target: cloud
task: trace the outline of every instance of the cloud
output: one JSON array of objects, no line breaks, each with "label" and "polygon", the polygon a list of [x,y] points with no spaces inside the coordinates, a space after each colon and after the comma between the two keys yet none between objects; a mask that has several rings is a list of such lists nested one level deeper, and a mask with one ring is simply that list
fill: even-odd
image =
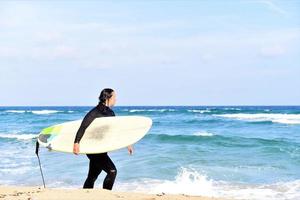
[{"label": "cloud", "polygon": [[[15,21],[17,26],[6,32],[9,43],[1,45],[0,50],[0,57],[4,57],[13,59],[18,58],[30,59],[47,62],[48,60],[71,61],[77,63],[81,66],[93,68],[108,68],[130,66],[145,66],[158,67],[175,66],[185,66],[187,62],[193,63],[194,62],[208,63],[217,61],[223,62],[229,57],[239,57],[241,54],[247,58],[249,52],[255,55],[259,54],[266,57],[284,55],[291,47],[292,41],[299,41],[300,29],[271,30],[265,29],[264,31],[258,30],[247,31],[239,30],[224,31],[222,28],[218,29],[210,30],[209,26],[203,26],[199,31],[199,24],[183,18],[164,20],[158,19],[130,22],[104,20],[93,18],[77,21],[72,19],[71,21],[60,17],[52,19],[46,17],[47,11],[28,6],[22,6],[15,9],[13,5],[7,10],[4,23],[10,23],[9,16],[13,16],[15,10],[18,10],[18,17],[12,18],[12,22]],[[272,2],[273,1],[256,1],[279,14],[286,14],[287,12]],[[208,23],[217,21],[219,17],[212,16],[214,20],[208,20]],[[219,24],[213,24],[217,29]],[[0,37],[4,33],[0,33]],[[202,17],[207,19],[207,16]],[[56,19],[63,19],[60,21]]]},{"label": "cloud", "polygon": [[1,46],[0,49],[0,59],[1,57],[4,58],[13,58],[13,59],[19,56],[20,54],[19,49],[13,47],[9,47]]},{"label": "cloud", "polygon": [[[85,30],[78,31],[72,36],[72,28],[68,29],[67,24],[64,30],[57,30],[58,33],[54,32],[41,31],[38,33],[39,37],[32,35],[31,42],[25,44],[13,44],[16,46],[4,46],[0,47],[0,57],[10,58],[12,61],[19,58],[42,62],[46,62],[50,60],[55,60],[67,67],[66,61],[71,67],[76,62],[80,67],[91,68],[112,68],[135,67],[168,68],[170,67],[175,68],[188,65],[206,63],[204,64],[228,62],[231,59],[239,58],[245,60],[251,55],[260,55],[266,57],[283,56],[286,52],[299,47],[293,45],[300,41],[300,29],[291,29],[264,31],[252,31],[229,33],[220,32],[216,33],[201,33],[173,38],[163,36],[133,35],[122,34],[117,36],[104,34],[100,31],[95,31],[87,36]],[[49,42],[41,42],[42,39]]]},{"label": "cloud", "polygon": [[47,60],[66,59],[64,60],[76,59],[79,54],[78,50],[74,47],[61,44],[59,45],[55,45],[48,47],[39,46],[37,47],[33,47],[25,54],[27,58],[31,58],[32,59],[45,61]]},{"label": "cloud", "polygon": [[265,0],[261,0],[263,1],[256,1],[264,5],[270,10],[283,16],[288,16],[288,12],[277,5],[271,1]]},{"label": "cloud", "polygon": [[3,1],[5,2],[0,2],[0,28],[10,28],[21,27],[26,26],[26,23],[36,21],[38,18],[37,13],[38,15],[37,10],[35,6],[29,2],[24,2],[18,1],[14,2],[14,1],[9,2],[8,0],[7,2]]},{"label": "cloud", "polygon": [[44,42],[57,42],[62,40],[63,38],[63,34],[59,31],[50,30],[48,31],[38,31],[38,32],[34,34],[34,38],[35,37],[37,41]]},{"label": "cloud", "polygon": [[261,48],[261,51],[260,52],[262,56],[267,57],[275,57],[284,55],[286,52],[286,48],[283,48],[285,47],[278,45],[274,45],[276,46],[265,47]]},{"label": "cloud", "polygon": [[91,32],[91,31],[103,34],[111,34],[115,35],[130,34],[142,34],[151,33],[159,31],[174,30],[182,30],[188,27],[188,23],[183,20],[159,20],[161,21],[156,21],[144,23],[116,23],[102,22],[92,21],[80,23],[75,23],[67,24],[63,25],[66,27],[61,26],[63,30],[65,27],[68,31]]}]

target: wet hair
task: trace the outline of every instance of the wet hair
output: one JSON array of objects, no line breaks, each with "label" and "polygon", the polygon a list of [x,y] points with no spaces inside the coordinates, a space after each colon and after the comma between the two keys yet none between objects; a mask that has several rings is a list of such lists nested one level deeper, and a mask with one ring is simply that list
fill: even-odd
[{"label": "wet hair", "polygon": [[105,104],[106,102],[106,100],[108,100],[113,96],[112,92],[113,94],[114,90],[110,88],[106,88],[102,90],[99,97],[99,103],[101,103]]}]

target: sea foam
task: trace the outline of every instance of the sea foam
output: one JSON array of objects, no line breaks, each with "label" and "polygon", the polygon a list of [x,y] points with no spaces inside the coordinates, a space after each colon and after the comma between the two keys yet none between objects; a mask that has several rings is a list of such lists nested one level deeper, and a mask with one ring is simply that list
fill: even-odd
[{"label": "sea foam", "polygon": [[[19,114],[26,113],[30,113],[42,115],[45,114],[51,114],[60,112],[64,112],[63,111],[55,110],[7,110],[4,112],[9,113],[21,113]],[[75,112],[73,111],[66,111],[70,113]]]},{"label": "sea foam", "polygon": [[213,135],[215,134],[204,131],[200,131],[195,133],[192,135],[197,136],[215,136]]},{"label": "sea foam", "polygon": [[8,138],[12,139],[25,140],[29,140],[35,138],[37,138],[38,135],[36,134],[24,134],[8,133],[0,133],[0,138]]},{"label": "sea foam", "polygon": [[216,116],[235,119],[241,120],[258,122],[265,121],[270,121],[274,123],[293,124],[300,124],[300,114],[272,114],[264,113],[252,114],[241,113],[237,114],[226,114],[214,115]]},{"label": "sea foam", "polygon": [[30,111],[34,114],[51,114],[60,112],[64,112],[63,111],[53,110],[39,110],[35,111]]},{"label": "sea foam", "polygon": [[139,112],[166,112],[167,111],[172,112],[176,110],[174,109],[132,109],[128,111],[132,113]]},{"label": "sea foam", "polygon": [[4,112],[11,113],[24,113],[27,111],[23,110],[7,110]]},{"label": "sea foam", "polygon": [[199,113],[203,114],[204,113],[209,113],[212,111],[207,109],[204,110],[200,110],[195,109],[191,110],[187,110],[188,112]]},{"label": "sea foam", "polygon": [[285,182],[278,182],[270,184],[258,184],[254,185],[238,183],[231,183],[224,181],[218,181],[210,178],[203,172],[199,172],[193,169],[182,167],[184,168],[179,169],[178,173],[174,180],[143,179],[126,183],[118,183],[118,188],[122,191],[126,191],[143,192],[153,194],[160,194],[164,193],[169,194],[181,194],[197,196],[204,196],[220,198],[237,199],[259,200],[264,199],[280,200],[284,199],[289,200],[298,200],[300,197],[300,180],[297,180]]}]

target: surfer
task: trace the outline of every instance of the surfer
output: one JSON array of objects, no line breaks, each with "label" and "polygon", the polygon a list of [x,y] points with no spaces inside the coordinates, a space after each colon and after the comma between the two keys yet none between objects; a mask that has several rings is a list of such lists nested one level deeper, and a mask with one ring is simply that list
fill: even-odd
[{"label": "surfer", "polygon": [[[73,152],[74,154],[78,155],[80,151],[80,141],[83,136],[85,131],[95,118],[102,117],[115,116],[115,114],[111,108],[115,105],[116,101],[116,94],[114,90],[109,88],[106,88],[101,91],[99,98],[99,102],[98,105],[88,112],[84,118],[78,130],[74,141]],[[111,190],[113,186],[117,174],[117,170],[114,164],[106,152],[105,153],[91,154],[86,154],[90,161],[89,165],[89,169],[87,178],[82,188],[93,188],[96,179],[103,169],[107,174],[103,182],[103,189]],[[128,146],[127,148],[130,155],[133,153],[133,146]]]}]

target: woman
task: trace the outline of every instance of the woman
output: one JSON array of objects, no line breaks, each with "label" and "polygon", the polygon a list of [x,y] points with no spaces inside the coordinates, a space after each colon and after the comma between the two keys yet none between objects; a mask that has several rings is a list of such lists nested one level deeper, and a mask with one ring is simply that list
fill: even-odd
[{"label": "woman", "polygon": [[[98,105],[88,112],[84,118],[79,129],[78,130],[75,139],[73,149],[74,154],[78,155],[80,150],[80,141],[85,131],[95,118],[111,116],[115,116],[115,114],[111,108],[115,105],[116,99],[116,94],[113,89],[106,88],[101,91],[99,98],[99,102]],[[107,153],[91,154],[86,154],[90,161],[89,166],[89,170],[87,178],[82,188],[94,188],[94,183],[103,169],[107,174],[103,183],[103,189],[111,190],[113,186],[116,176],[117,170],[114,164]],[[130,156],[133,152],[132,146],[127,146]]]}]

